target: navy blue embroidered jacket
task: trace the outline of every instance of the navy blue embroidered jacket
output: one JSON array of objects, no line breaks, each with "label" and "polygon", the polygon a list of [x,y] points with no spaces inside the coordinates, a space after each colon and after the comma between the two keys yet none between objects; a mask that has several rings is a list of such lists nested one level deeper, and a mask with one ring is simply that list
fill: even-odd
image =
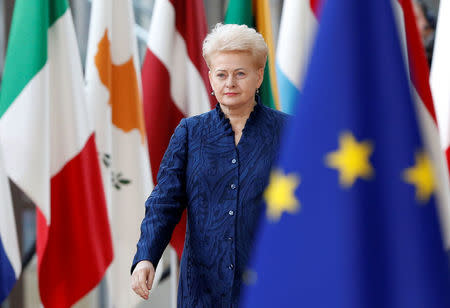
[{"label": "navy blue embroidered jacket", "polygon": [[141,260],[149,260],[156,266],[184,209],[187,208],[187,228],[181,268],[178,296],[178,307],[237,307],[242,275],[249,256],[252,241],[261,210],[261,198],[268,181],[270,170],[279,148],[281,129],[288,116],[257,103],[247,121],[239,143],[235,147],[234,134],[229,121],[222,112],[218,103],[215,110],[193,117],[182,120],[176,129],[161,163],[158,175],[158,183],[146,202],[146,214],[141,226],[141,234],[132,268]]}]

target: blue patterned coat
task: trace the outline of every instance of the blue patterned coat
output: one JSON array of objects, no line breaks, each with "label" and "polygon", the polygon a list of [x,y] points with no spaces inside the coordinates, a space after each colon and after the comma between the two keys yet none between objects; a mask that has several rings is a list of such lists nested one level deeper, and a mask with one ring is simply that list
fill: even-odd
[{"label": "blue patterned coat", "polygon": [[178,293],[178,307],[237,307],[242,275],[249,257],[252,240],[260,216],[262,192],[267,184],[272,163],[276,157],[279,146],[281,130],[287,115],[264,106],[258,103],[247,121],[239,144],[235,147],[234,136],[229,120],[225,117],[218,103],[215,110],[193,117],[182,120],[174,133],[160,166],[157,185],[146,202],[146,214],[141,226],[141,235],[133,262],[132,270],[139,261],[148,260],[156,265],[169,241],[174,228],[181,216],[183,210],[187,207],[187,227],[184,250],[181,262],[181,269]]}]

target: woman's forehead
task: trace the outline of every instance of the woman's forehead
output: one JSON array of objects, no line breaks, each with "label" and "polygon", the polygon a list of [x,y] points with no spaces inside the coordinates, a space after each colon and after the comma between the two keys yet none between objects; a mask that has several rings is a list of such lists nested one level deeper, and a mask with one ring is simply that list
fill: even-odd
[{"label": "woman's forehead", "polygon": [[247,69],[254,68],[255,60],[253,56],[249,52],[235,51],[229,51],[225,52],[218,52],[214,53],[211,57],[211,68],[214,70],[235,70],[240,68]]}]

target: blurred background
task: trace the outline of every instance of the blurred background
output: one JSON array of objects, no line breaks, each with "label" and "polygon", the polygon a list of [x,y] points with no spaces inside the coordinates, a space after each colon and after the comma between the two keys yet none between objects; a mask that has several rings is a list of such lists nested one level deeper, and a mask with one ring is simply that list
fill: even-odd
[{"label": "blurred background", "polygon": [[[8,299],[2,304],[0,308],[12,308],[19,307],[28,308],[40,306],[37,281],[35,248],[36,242],[36,219],[34,206],[16,187],[12,186],[13,198],[15,206],[14,210],[16,218],[21,255],[25,265],[20,279],[15,286]],[[85,65],[89,29],[91,0],[72,0],[70,1],[82,64]],[[147,44],[148,30],[152,17],[154,0],[132,0],[136,22],[135,27],[138,43],[139,59],[142,66]],[[424,0],[425,11],[419,12],[416,20],[428,55],[431,57],[433,45],[433,36],[429,34],[431,28],[435,27],[435,22],[439,7],[439,0]],[[3,74],[3,70],[10,26],[15,0],[0,0],[0,73]],[[143,302],[137,307],[170,307],[169,264],[169,258],[165,258],[163,279],[156,289],[148,302]],[[218,22],[223,22],[228,3],[228,0],[203,0],[209,29]],[[283,4],[283,0],[269,0],[273,39],[277,42],[278,33]],[[75,306],[77,307],[105,307],[104,292],[101,285]],[[2,75],[0,75],[0,88],[1,80]]]}]

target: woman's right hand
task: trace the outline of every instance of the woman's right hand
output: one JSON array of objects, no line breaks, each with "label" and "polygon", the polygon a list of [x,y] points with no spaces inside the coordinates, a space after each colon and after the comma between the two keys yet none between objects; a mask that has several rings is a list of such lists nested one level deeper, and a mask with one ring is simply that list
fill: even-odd
[{"label": "woman's right hand", "polygon": [[131,284],[133,291],[144,299],[148,299],[149,294],[149,290],[151,290],[155,274],[155,270],[153,265],[150,261],[144,260],[142,261],[138,262],[132,274],[131,279]]}]

